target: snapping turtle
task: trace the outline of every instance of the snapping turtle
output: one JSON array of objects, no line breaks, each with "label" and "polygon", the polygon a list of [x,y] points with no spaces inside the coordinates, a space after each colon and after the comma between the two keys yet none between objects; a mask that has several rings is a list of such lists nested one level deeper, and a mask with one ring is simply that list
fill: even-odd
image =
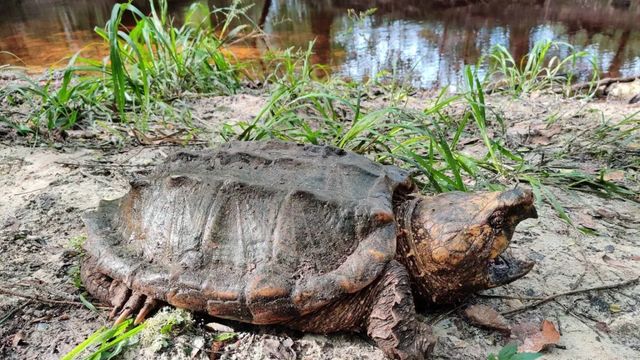
[{"label": "snapping turtle", "polygon": [[401,359],[426,357],[434,342],[429,327],[415,320],[414,300],[424,304],[454,302],[474,291],[506,284],[526,274],[533,265],[503,254],[519,221],[536,215],[531,192],[519,189],[498,193],[448,193],[429,197],[418,194],[406,170],[379,164],[359,155],[329,146],[304,145],[272,141],[229,143],[212,152],[179,152],[145,178],[132,181],[130,192],[120,199],[101,202],[97,210],[87,213],[84,219],[89,232],[81,275],[88,291],[97,298],[114,306],[112,315],[121,321],[137,311],[137,323],[160,303],[254,324],[280,324],[308,332],[364,331],[388,356]]}]

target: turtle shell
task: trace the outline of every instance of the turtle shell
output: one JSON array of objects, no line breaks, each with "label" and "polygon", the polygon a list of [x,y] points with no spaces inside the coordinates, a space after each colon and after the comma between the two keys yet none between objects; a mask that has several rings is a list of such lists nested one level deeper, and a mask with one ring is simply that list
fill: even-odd
[{"label": "turtle shell", "polygon": [[87,213],[84,219],[88,229],[87,254],[97,261],[97,270],[123,282],[132,289],[182,308],[207,312],[215,316],[259,324],[280,323],[312,312],[346,295],[359,291],[377,278],[388,261],[394,258],[396,249],[396,225],[393,213],[394,197],[412,192],[413,186],[407,172],[392,166],[379,165],[363,156],[332,147],[267,141],[263,142],[232,142],[206,152],[178,152],[146,177],[132,181],[130,191],[120,199],[101,202],[97,210]]}]

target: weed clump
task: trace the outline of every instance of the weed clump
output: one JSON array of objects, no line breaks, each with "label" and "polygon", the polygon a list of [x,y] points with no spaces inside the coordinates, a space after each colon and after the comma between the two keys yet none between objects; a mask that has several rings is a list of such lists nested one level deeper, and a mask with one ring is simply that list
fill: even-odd
[{"label": "weed clump", "polygon": [[140,333],[140,344],[143,348],[148,350],[153,353],[157,353],[171,345],[171,339],[178,333],[193,327],[193,319],[190,313],[182,309],[177,309],[166,307],[160,310],[152,317],[147,320],[145,329]]},{"label": "weed clump", "polygon": [[[592,87],[589,92],[592,96],[598,77],[597,62],[585,51],[575,51],[574,47],[569,44],[555,41],[546,40],[535,43],[531,50],[518,62],[503,45],[495,45],[487,56],[481,60],[489,62],[489,69],[487,73],[487,81],[496,81],[491,85],[495,90],[512,94],[517,96],[537,91],[554,90],[569,95],[571,91],[571,85],[576,79],[579,74],[577,67],[578,60],[587,60],[592,65],[590,70]],[[559,50],[563,50],[570,55],[564,56],[553,54],[563,52]]]},{"label": "weed clump", "polygon": [[[184,25],[177,27],[168,15],[166,0],[150,0],[151,14],[145,15],[130,2],[115,5],[110,18],[104,27],[98,27],[94,30],[104,41],[109,50],[109,55],[101,61],[81,57],[79,53],[75,54],[64,69],[50,73],[47,79],[38,82],[26,77],[18,84],[9,86],[0,90],[0,101],[12,105],[27,103],[28,113],[19,121],[10,121],[8,115],[0,117],[22,135],[37,135],[44,129],[49,134],[98,123],[103,125],[116,122],[126,125],[133,125],[138,131],[147,132],[149,119],[155,116],[163,119],[168,112],[175,123],[190,128],[189,117],[183,116],[183,111],[174,109],[176,100],[188,94],[200,93],[226,95],[235,93],[240,87],[240,64],[235,64],[225,47],[229,44],[257,34],[245,14],[247,8],[240,7],[240,1],[234,1],[230,7],[211,9],[201,3],[194,4],[186,14]],[[135,24],[132,28],[121,23],[124,16],[133,17]],[[211,17],[224,18],[223,22],[215,27],[207,20]],[[240,18],[250,23],[231,27]]]}]

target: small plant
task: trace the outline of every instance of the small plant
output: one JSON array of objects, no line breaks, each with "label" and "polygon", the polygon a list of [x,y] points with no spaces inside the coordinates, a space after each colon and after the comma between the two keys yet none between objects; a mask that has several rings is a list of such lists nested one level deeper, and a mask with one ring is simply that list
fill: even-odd
[{"label": "small plant", "polygon": [[83,252],[83,246],[87,239],[87,235],[76,235],[78,236],[71,237],[68,242],[66,246],[68,248],[74,250],[78,252]]},{"label": "small plant", "polygon": [[517,344],[512,342],[504,346],[500,351],[497,356],[494,354],[490,354],[487,358],[487,360],[534,360],[540,358],[543,354],[535,353],[517,353]]},{"label": "small plant", "polygon": [[30,133],[39,133],[42,124],[47,131],[72,129],[82,120],[101,118],[108,118],[109,110],[102,104],[107,96],[99,79],[91,76],[76,76],[77,72],[89,69],[77,65],[78,53],[70,59],[67,66],[58,78],[57,73],[50,73],[50,77],[42,84],[24,75],[20,84],[11,85],[0,91],[0,100],[5,99],[9,101],[26,101],[30,103],[32,110],[29,115],[26,123],[12,124],[21,135],[26,135]]},{"label": "small plant", "polygon": [[[598,76],[596,61],[585,51],[576,51],[570,44],[548,40],[535,43],[529,52],[519,63],[503,45],[495,45],[488,56],[489,67],[488,78],[493,79],[498,79],[501,89],[516,95],[524,94],[560,86],[567,90],[576,77],[576,67],[578,60],[587,58],[591,66],[592,80],[596,80]],[[563,58],[551,53],[562,49],[567,51],[571,54]]]},{"label": "small plant", "polygon": [[147,326],[141,334],[141,339],[140,344],[154,352],[158,352],[171,345],[173,339],[184,331],[193,328],[193,319],[190,313],[182,309],[176,309],[165,307],[152,317],[145,322]]},{"label": "small plant", "polygon": [[65,360],[70,360],[77,359],[83,354],[82,359],[91,360],[107,360],[116,358],[127,347],[137,343],[136,335],[145,328],[145,323],[132,327],[133,320],[129,319],[119,325],[109,328],[101,328],[72,350],[60,359]]},{"label": "small plant", "polygon": [[[111,17],[104,28],[96,28],[96,32],[109,44],[109,65],[104,69],[112,84],[114,105],[123,117],[127,104],[148,110],[154,101],[165,100],[179,96],[185,92],[231,94],[239,87],[238,72],[222,51],[224,44],[241,35],[246,24],[230,30],[231,21],[243,14],[243,10],[238,8],[239,1],[234,1],[232,7],[226,9],[226,20],[217,34],[208,20],[212,14],[203,9],[204,5],[192,6],[186,16],[188,20],[182,27],[175,27],[167,14],[167,0],[160,0],[157,5],[150,0],[151,14],[146,16],[130,3],[116,5],[113,9]],[[136,25],[129,30],[120,23],[125,15],[133,16],[136,20]],[[224,10],[218,9],[214,12],[220,12]],[[200,23],[194,20],[201,19]]]},{"label": "small plant", "polygon": [[[259,35],[245,14],[247,7],[241,7],[239,1],[234,1],[230,7],[210,9],[203,3],[192,6],[186,15],[184,25],[176,27],[168,14],[166,0],[150,0],[151,14],[145,15],[130,2],[114,5],[109,22],[102,28],[95,28],[96,33],[103,38],[109,50],[109,56],[101,62],[80,57],[80,53],[73,55],[59,78],[56,71],[43,84],[25,77],[22,83],[0,90],[0,101],[28,101],[32,110],[23,121],[11,121],[4,115],[0,120],[7,122],[22,135],[39,134],[42,124],[48,132],[69,130],[83,124],[120,122],[127,125],[132,119],[137,131],[145,133],[149,128],[147,122],[155,117],[163,118],[167,114],[174,114],[182,126],[191,127],[190,123],[182,121],[184,111],[173,110],[175,100],[190,93],[233,94],[240,86],[239,77],[241,65],[234,63],[225,48],[228,44]],[[134,27],[125,27],[122,23],[123,17],[134,18]],[[209,20],[212,16],[224,19],[219,26],[214,27]],[[246,18],[248,24],[231,27],[238,18]]]},{"label": "small plant", "polygon": [[354,9],[347,9],[347,16],[351,23],[346,30],[347,33],[354,33],[354,25],[362,24],[370,17],[377,12],[377,8],[371,8],[364,11],[357,11]]},{"label": "small plant", "polygon": [[71,283],[78,289],[82,289],[84,288],[83,283],[81,277],[80,265],[78,264],[73,264],[75,265],[70,266],[67,272],[67,274],[71,280]]}]

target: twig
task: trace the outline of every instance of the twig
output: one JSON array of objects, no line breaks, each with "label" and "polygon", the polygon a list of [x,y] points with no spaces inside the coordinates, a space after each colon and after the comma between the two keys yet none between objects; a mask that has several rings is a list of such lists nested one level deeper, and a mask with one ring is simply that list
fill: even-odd
[{"label": "twig", "polygon": [[100,167],[107,168],[111,167],[115,168],[138,167],[149,167],[157,165],[155,164],[129,164],[107,163],[84,163],[64,162],[60,162],[56,161],[55,163],[60,165],[72,167]]},{"label": "twig", "polygon": [[636,76],[627,77],[605,78],[601,79],[595,83],[590,81],[588,82],[578,83],[571,86],[571,91],[574,92],[590,88],[597,88],[601,86],[608,86],[614,83],[623,83],[630,82],[634,81],[640,77],[636,75]]},{"label": "twig", "polygon": [[4,324],[7,321],[17,312],[31,303],[28,301],[23,303],[18,306],[15,306],[9,311],[1,318],[0,319],[0,325]]},{"label": "twig", "polygon": [[602,336],[602,335],[599,330],[590,324],[585,320],[587,320],[595,322],[598,322],[598,320],[589,317],[584,314],[573,311],[570,307],[568,307],[561,303],[560,302],[556,300],[558,299],[552,301],[566,311],[564,312],[572,316],[582,323],[584,325],[589,328],[600,336]]},{"label": "twig", "polygon": [[19,193],[13,194],[8,195],[10,196],[19,196],[28,194],[43,190],[49,187],[49,185],[47,185],[47,186],[39,188],[32,190]]},{"label": "twig", "polygon": [[[24,298],[33,301],[54,305],[67,305],[80,306],[84,307],[85,305],[80,302],[60,300],[54,300],[48,299],[38,296],[34,296],[17,293],[13,291],[5,289],[0,287],[0,294],[22,298]],[[110,309],[102,306],[97,306],[96,308],[106,309]]]},{"label": "twig", "polygon": [[622,282],[614,284],[606,285],[569,291],[548,296],[530,304],[508,311],[501,313],[501,315],[506,316],[512,315],[530,309],[535,308],[543,304],[554,300],[559,297],[573,295],[587,292],[605,290],[619,288],[628,286],[637,283],[640,279],[640,277],[636,277],[636,278]]},{"label": "twig", "polygon": [[476,296],[486,298],[510,299],[521,300],[521,301],[532,300],[542,300],[546,298],[544,297],[528,296],[512,295],[490,294],[485,294],[477,293]]}]

